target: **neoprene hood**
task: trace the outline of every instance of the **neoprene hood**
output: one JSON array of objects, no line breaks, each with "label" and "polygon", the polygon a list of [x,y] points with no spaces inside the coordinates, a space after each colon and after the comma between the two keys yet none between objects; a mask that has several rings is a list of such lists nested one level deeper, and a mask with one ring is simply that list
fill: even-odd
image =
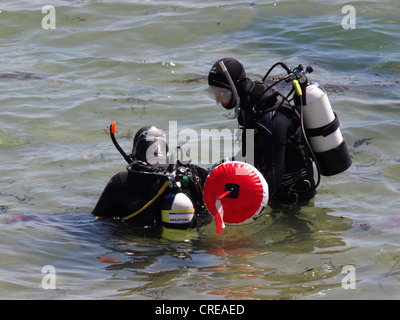
[{"label": "neoprene hood", "polygon": [[246,78],[246,74],[243,66],[240,62],[233,58],[224,58],[219,60],[214,64],[209,73],[208,78],[208,83],[210,86],[214,86],[226,88],[231,89],[228,81],[220,66],[219,61],[223,61],[235,85],[235,86],[242,80]]}]

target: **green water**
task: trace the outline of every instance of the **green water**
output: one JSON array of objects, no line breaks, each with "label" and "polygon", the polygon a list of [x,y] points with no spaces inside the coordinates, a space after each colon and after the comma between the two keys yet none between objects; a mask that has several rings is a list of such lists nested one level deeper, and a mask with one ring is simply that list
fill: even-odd
[{"label": "green water", "polygon": [[[399,143],[400,4],[396,1],[353,1],[356,12],[356,29],[342,29],[344,1],[259,1],[252,2],[230,1],[74,1],[51,1],[56,11],[56,29],[43,30],[42,25],[44,1],[2,1],[0,11],[0,299],[368,299],[399,299],[400,223],[399,202],[400,164]],[[225,118],[223,112],[204,92],[207,73],[214,62],[225,55],[235,57],[244,64],[249,77],[259,80],[273,63],[281,60],[294,67],[300,63],[315,67],[310,78],[326,87],[333,107],[341,121],[341,128],[353,159],[353,166],[343,174],[323,178],[317,195],[311,204],[298,211],[267,208],[264,215],[253,224],[227,228],[218,236],[213,223],[190,234],[162,237],[133,230],[127,226],[94,220],[90,213],[109,178],[126,167],[124,161],[112,144],[107,130],[111,122],[117,121],[119,143],[128,153],[135,130],[145,125],[155,125],[168,132],[170,121],[176,121],[179,129],[237,129],[236,121]],[[56,289],[44,290],[42,268],[47,265],[55,266]],[[343,289],[344,266],[355,267],[356,289]]]}]

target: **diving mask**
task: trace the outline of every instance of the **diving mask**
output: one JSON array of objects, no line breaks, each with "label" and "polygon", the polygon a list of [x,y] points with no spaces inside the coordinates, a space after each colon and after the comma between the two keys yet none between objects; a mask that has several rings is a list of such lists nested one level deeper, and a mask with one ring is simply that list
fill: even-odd
[{"label": "diving mask", "polygon": [[217,103],[217,104],[221,104],[225,108],[230,102],[232,98],[232,92],[230,89],[213,86],[209,86],[206,90],[210,97],[214,99]]}]

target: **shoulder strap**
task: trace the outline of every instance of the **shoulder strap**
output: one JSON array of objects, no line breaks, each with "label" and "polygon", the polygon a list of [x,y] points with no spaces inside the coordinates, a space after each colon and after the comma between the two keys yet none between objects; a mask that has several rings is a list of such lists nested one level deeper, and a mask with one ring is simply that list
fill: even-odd
[{"label": "shoulder strap", "polygon": [[273,87],[268,89],[267,83],[260,81],[256,81],[252,87],[250,91],[250,95],[254,97],[255,103],[252,111],[256,116],[266,112],[272,111],[282,107],[288,108],[288,109],[292,110],[292,107],[290,103],[277,89]]}]

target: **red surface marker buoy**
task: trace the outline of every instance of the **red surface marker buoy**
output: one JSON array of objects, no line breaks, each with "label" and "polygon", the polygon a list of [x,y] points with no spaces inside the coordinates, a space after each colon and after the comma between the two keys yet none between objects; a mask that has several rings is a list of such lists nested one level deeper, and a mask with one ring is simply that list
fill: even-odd
[{"label": "red surface marker buoy", "polygon": [[220,233],[227,223],[234,225],[250,223],[261,215],[268,202],[268,185],[261,173],[253,166],[247,163],[236,161],[229,161],[221,164],[212,170],[205,181],[203,196],[205,204],[208,210],[215,218],[217,229],[217,233]]}]

